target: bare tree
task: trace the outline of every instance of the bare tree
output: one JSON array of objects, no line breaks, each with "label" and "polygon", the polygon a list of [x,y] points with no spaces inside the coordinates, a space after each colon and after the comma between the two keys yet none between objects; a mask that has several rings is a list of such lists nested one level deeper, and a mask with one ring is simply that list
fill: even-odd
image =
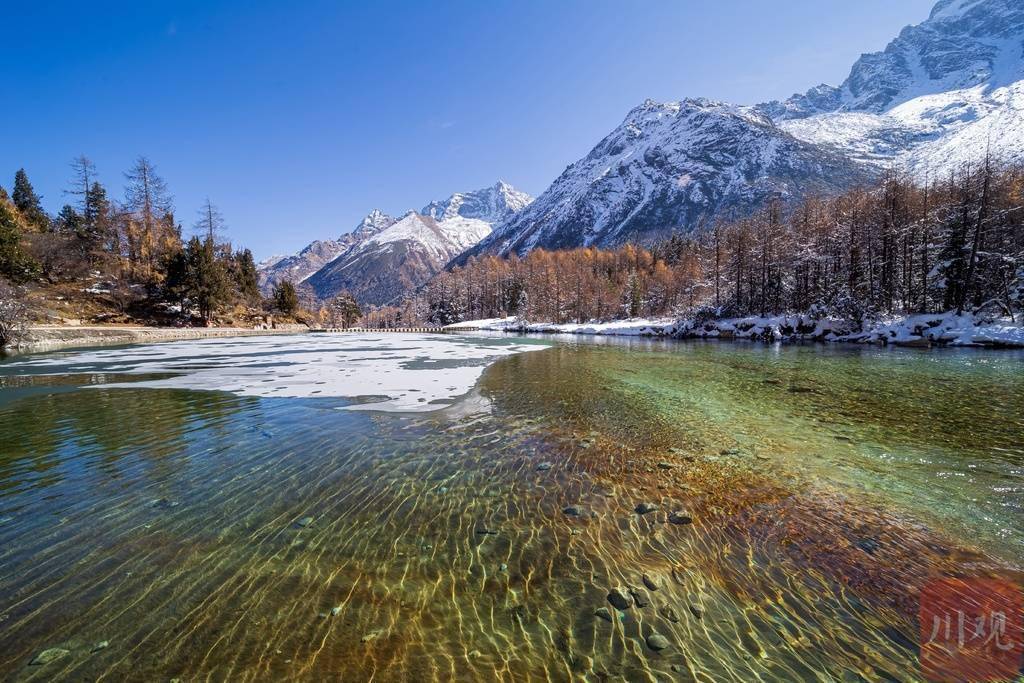
[{"label": "bare tree", "polygon": [[221,213],[208,196],[198,213],[198,218],[194,226],[196,234],[215,242],[221,237],[226,230],[226,224]]},{"label": "bare tree", "polygon": [[0,279],[0,349],[15,346],[25,338],[28,328],[28,308],[16,289],[4,281]]},{"label": "bare tree", "polygon": [[91,191],[93,183],[96,182],[97,175],[95,165],[88,157],[83,154],[72,160],[70,164],[73,174],[69,189],[65,190],[65,194],[79,197],[79,211],[87,223],[95,218],[95,208],[91,206],[92,195]]},{"label": "bare tree", "polygon": [[126,173],[126,208],[130,211],[138,225],[137,244],[130,246],[130,251],[134,252],[140,260],[147,262],[151,269],[156,263],[158,247],[162,241],[167,216],[172,214],[172,199],[168,192],[166,184],[156,172],[156,168],[146,157],[140,156],[131,170]]}]

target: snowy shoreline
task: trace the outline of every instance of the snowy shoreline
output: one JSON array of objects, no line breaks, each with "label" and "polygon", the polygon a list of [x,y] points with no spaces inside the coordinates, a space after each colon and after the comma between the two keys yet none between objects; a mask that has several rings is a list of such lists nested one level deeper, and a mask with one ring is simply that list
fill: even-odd
[{"label": "snowy shoreline", "polygon": [[973,315],[948,312],[879,319],[862,326],[849,320],[814,318],[808,315],[755,316],[706,320],[669,318],[659,319],[630,319],[606,322],[574,323],[532,323],[513,317],[466,321],[446,326],[445,330],[479,330],[524,333],[656,337],[683,339],[732,339],[774,342],[797,342],[806,341],[856,343],[913,347],[948,346],[1002,348],[1024,348],[1024,325],[1005,319],[983,321]]},{"label": "snowy shoreline", "polygon": [[30,326],[26,338],[12,348],[4,351],[18,354],[58,350],[68,348],[147,343],[199,339],[295,334],[308,331],[306,325],[286,325],[273,329],[263,329],[228,327],[175,327],[95,325],[87,326],[67,325]]}]

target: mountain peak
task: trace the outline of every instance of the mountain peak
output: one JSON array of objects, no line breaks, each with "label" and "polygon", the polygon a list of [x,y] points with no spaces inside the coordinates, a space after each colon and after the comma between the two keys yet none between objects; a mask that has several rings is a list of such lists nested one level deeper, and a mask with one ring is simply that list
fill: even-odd
[{"label": "mountain peak", "polygon": [[954,20],[960,17],[971,8],[984,2],[986,0],[939,0],[933,8],[929,17],[929,21],[950,20]]},{"label": "mountain peak", "polygon": [[1024,77],[1022,50],[1024,43],[1024,4],[1017,0],[940,0],[923,23],[904,27],[882,52],[865,53],[856,61],[845,81],[837,88],[821,85],[783,101],[758,105],[758,109],[777,119],[792,119],[839,111],[881,113],[918,97],[980,86],[991,89],[1008,85]]},{"label": "mountain peak", "polygon": [[594,147],[587,156],[569,166],[537,200],[496,227],[493,233],[459,261],[478,253],[523,254],[537,247],[556,249],[584,246],[613,246],[629,242],[647,243],[675,230],[686,230],[723,211],[749,212],[769,198],[798,196],[811,191],[833,191],[864,178],[863,171],[839,153],[802,142],[777,127],[766,115],[753,109],[708,99],[695,98],[661,103],[650,99],[630,111],[622,123]]},{"label": "mountain peak", "polygon": [[[359,222],[351,232],[351,234],[360,235],[373,234],[387,228],[394,223],[396,219],[377,208],[374,208]],[[343,234],[342,239],[346,238]]]},{"label": "mountain peak", "polygon": [[883,51],[861,55],[840,87],[819,86],[783,101],[756,105],[757,110],[771,117],[780,128],[804,141],[841,150],[859,162],[879,167],[894,165],[913,174],[942,174],[981,158],[990,139],[998,146],[993,150],[1003,162],[1024,159],[1024,73],[1024,4],[1019,0],[939,0],[925,21],[902,29]]},{"label": "mountain peak", "polygon": [[511,185],[499,179],[493,186],[470,192],[452,194],[448,199],[432,202],[423,208],[420,213],[430,216],[439,221],[443,221],[458,217],[481,220],[491,224],[499,222],[520,211],[532,202],[532,197],[517,190]]}]

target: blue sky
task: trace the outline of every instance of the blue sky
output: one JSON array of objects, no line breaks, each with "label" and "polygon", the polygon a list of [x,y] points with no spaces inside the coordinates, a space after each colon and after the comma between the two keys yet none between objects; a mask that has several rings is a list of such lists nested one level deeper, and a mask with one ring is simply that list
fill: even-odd
[{"label": "blue sky", "polygon": [[499,177],[536,196],[570,163],[582,156],[646,97],[667,101],[698,95],[746,104],[781,97],[822,82],[839,84],[860,52],[879,50],[905,25],[925,20],[933,0],[642,1],[390,2],[99,2],[20,3],[5,9],[0,61],[4,66],[4,103],[0,108],[0,183],[9,189],[16,168],[24,166],[50,212],[65,202],[69,160],[82,153],[91,157],[112,194],[122,196],[122,173],[140,153],[153,160],[173,191],[179,220],[188,228],[207,194],[223,210],[233,242],[251,247],[258,258],[297,250],[311,240],[345,233],[374,206],[395,214],[456,192],[490,185]]}]

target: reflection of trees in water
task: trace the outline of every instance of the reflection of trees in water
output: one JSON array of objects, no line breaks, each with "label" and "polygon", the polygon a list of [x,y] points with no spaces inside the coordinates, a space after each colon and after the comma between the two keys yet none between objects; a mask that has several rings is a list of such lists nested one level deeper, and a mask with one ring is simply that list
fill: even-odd
[{"label": "reflection of trees in water", "polygon": [[32,395],[0,406],[0,443],[4,444],[0,457],[0,491],[19,489],[28,484],[37,489],[58,484],[84,470],[100,469],[104,477],[91,480],[89,484],[102,486],[131,475],[122,467],[122,458],[128,454],[144,465],[146,478],[164,481],[184,466],[184,459],[174,457],[181,454],[197,439],[207,439],[211,427],[221,439],[229,433],[223,425],[246,404],[257,400],[223,393],[174,390],[92,389]]}]

